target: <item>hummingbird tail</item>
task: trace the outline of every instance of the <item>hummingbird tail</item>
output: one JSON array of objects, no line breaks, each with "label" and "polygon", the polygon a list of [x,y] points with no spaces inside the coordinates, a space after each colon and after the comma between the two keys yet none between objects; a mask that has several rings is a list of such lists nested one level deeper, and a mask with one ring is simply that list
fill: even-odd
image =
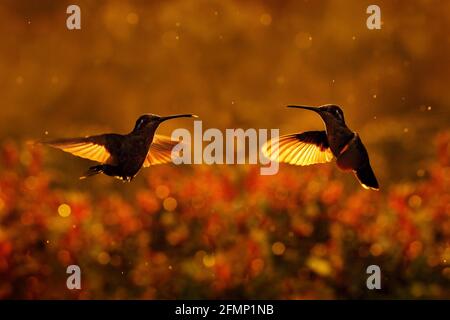
[{"label": "hummingbird tail", "polygon": [[94,175],[99,174],[103,172],[103,167],[102,165],[98,165],[96,166],[90,167],[86,173],[85,174],[85,175],[80,177],[80,179],[85,179]]},{"label": "hummingbird tail", "polygon": [[378,190],[379,190],[379,185],[374,173],[369,163],[367,163],[361,167],[356,170],[355,171],[356,176],[363,187],[367,189]]}]

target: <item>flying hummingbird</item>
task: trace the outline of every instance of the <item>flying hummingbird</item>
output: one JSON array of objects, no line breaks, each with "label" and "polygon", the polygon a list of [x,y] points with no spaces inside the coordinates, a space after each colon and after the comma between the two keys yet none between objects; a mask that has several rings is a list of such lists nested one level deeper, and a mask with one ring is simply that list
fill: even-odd
[{"label": "flying hummingbird", "polygon": [[173,141],[168,137],[154,134],[157,128],[163,121],[171,119],[183,117],[192,117],[196,118],[198,116],[191,114],[185,114],[173,115],[164,117],[152,114],[145,114],[138,118],[133,130],[129,133],[124,135],[113,133],[77,138],[62,139],[44,142],[46,144],[77,156],[102,163],[98,165],[90,167],[84,176],[79,178],[82,179],[100,173],[130,182],[142,167],[148,167],[151,165],[171,162],[171,154],[173,147],[179,143],[179,141]]},{"label": "flying hummingbird", "polygon": [[325,125],[326,131],[310,131],[299,133],[286,135],[279,137],[278,143],[274,140],[270,140],[263,146],[262,150],[266,157],[275,161],[304,166],[319,163],[324,163],[331,162],[335,157],[339,168],[346,171],[353,171],[361,184],[364,188],[368,189],[379,190],[379,185],[371,167],[368,154],[358,134],[348,128],[344,120],[344,114],[340,107],[336,105],[324,105],[319,107],[305,106],[294,106],[290,105],[289,108],[299,108],[313,111],[319,114]]}]

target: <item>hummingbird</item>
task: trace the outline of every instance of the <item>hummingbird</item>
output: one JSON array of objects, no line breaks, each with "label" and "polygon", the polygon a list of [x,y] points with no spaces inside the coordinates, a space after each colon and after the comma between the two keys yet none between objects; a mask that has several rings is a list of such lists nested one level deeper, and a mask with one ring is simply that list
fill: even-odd
[{"label": "hummingbird", "polygon": [[367,189],[379,190],[379,185],[370,164],[368,153],[358,134],[347,127],[344,118],[344,114],[340,107],[336,105],[329,104],[318,107],[290,105],[286,107],[293,108],[300,108],[316,112],[322,119],[327,130],[321,131],[310,131],[286,135],[282,136],[277,139],[273,139],[265,143],[262,148],[263,154],[270,159],[275,161],[304,166],[319,163],[326,163],[330,162],[335,158],[338,167],[345,171],[353,171],[362,186]]},{"label": "hummingbird", "polygon": [[119,134],[111,133],[75,138],[61,139],[44,142],[43,143],[80,157],[101,163],[101,164],[90,167],[84,176],[79,178],[82,179],[101,173],[123,180],[125,182],[130,182],[142,167],[148,167],[152,165],[171,162],[171,155],[173,147],[180,143],[179,141],[173,141],[168,137],[160,135],[155,135],[155,131],[161,123],[167,120],[184,117],[192,117],[197,118],[197,116],[192,114],[182,114],[167,116],[161,116],[153,114],[144,114],[138,118],[132,131],[127,134]]}]

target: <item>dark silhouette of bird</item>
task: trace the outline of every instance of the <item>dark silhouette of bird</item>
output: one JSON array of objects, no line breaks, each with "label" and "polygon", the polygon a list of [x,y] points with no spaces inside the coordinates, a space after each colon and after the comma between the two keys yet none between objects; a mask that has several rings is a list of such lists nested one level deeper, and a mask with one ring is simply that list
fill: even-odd
[{"label": "dark silhouette of bird", "polygon": [[319,107],[303,106],[287,106],[290,108],[299,108],[313,111],[319,114],[324,122],[326,129],[325,131],[309,131],[300,133],[285,135],[278,138],[278,149],[276,140],[270,140],[263,146],[262,150],[265,156],[272,160],[303,166],[319,163],[325,163],[330,162],[335,158],[339,168],[346,171],[353,171],[361,184],[364,188],[368,189],[379,190],[379,185],[370,164],[368,153],[361,140],[358,134],[348,128],[345,122],[343,112],[339,106],[335,105],[324,105]]},{"label": "dark silhouette of bird", "polygon": [[102,173],[122,180],[130,182],[142,167],[148,167],[151,165],[171,162],[172,158],[171,155],[173,147],[181,142],[173,141],[168,137],[159,135],[155,135],[155,131],[162,122],[170,119],[185,117],[197,117],[196,115],[190,114],[185,114],[173,115],[164,117],[152,114],[145,114],[138,118],[133,130],[129,133],[124,135],[111,133],[77,138],[62,139],[44,142],[46,144],[77,156],[99,162],[100,165],[92,166],[81,179],[94,175]]}]

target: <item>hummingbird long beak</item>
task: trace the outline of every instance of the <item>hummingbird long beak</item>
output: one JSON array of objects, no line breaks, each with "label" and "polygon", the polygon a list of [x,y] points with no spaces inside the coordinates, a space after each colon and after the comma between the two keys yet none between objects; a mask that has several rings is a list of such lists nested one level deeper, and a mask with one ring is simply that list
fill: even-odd
[{"label": "hummingbird long beak", "polygon": [[189,117],[198,118],[198,116],[193,114],[180,114],[178,115],[174,115],[162,117],[159,118],[160,122],[161,122],[172,119],[177,118],[185,117]]},{"label": "hummingbird long beak", "polygon": [[313,111],[319,113],[320,113],[320,109],[319,107],[307,106],[288,105],[287,107],[290,108],[299,108]]}]

